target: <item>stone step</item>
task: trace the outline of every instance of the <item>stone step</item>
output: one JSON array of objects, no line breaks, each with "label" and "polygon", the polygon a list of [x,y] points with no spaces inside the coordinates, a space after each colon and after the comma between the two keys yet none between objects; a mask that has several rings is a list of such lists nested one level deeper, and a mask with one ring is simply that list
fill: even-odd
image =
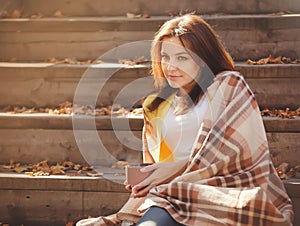
[{"label": "stone step", "polygon": [[152,16],[173,14],[190,12],[194,11],[203,14],[221,13],[230,14],[258,14],[284,12],[300,12],[300,7],[297,0],[287,0],[283,2],[279,0],[266,0],[262,1],[250,0],[243,2],[235,0],[220,1],[216,0],[205,1],[189,0],[179,2],[175,0],[163,1],[151,1],[150,5],[148,0],[123,0],[121,4],[118,0],[74,0],[70,1],[66,0],[52,0],[52,4],[45,4],[45,3],[33,0],[26,0],[26,2],[19,0],[2,0],[0,3],[0,8],[7,11],[10,16],[14,10],[20,10],[22,17],[29,17],[38,13],[40,13],[47,17],[51,17],[57,10],[61,11],[62,15],[67,17],[74,16],[92,16],[96,17],[101,16],[116,16],[125,15],[129,12],[138,13],[146,13]]},{"label": "stone step", "polygon": [[[140,65],[130,66],[122,64],[108,64],[108,63],[88,65],[80,65],[37,63],[0,63],[0,94],[2,98],[0,100],[0,108],[8,105],[38,107],[55,106],[66,101],[73,102],[75,95],[80,96],[85,100],[95,98],[98,104],[107,104],[118,103],[130,108],[133,104],[146,95],[153,91],[153,79],[149,74],[150,68],[146,65]],[[298,108],[300,105],[300,64],[249,65],[241,62],[236,62],[236,69],[242,73],[253,91],[261,108],[283,108],[287,107],[292,108]],[[84,87],[85,83],[89,87],[85,90],[81,91],[78,87]]]},{"label": "stone step", "polygon": [[0,162],[5,163],[12,159],[16,162],[30,163],[35,162],[39,162],[46,159],[52,162],[68,160],[82,164],[87,162],[91,165],[101,165],[110,166],[115,162],[119,160],[124,160],[132,162],[140,162],[142,158],[142,151],[141,131],[143,123],[142,117],[118,118],[111,119],[105,116],[97,117],[96,122],[96,128],[93,130],[93,122],[95,122],[93,117],[80,117],[72,121],[72,116],[68,115],[60,116],[52,116],[47,114],[17,115],[1,114],[0,119],[0,135],[1,133],[0,145],[1,155]]},{"label": "stone step", "polygon": [[[0,210],[0,218],[3,223],[8,223],[13,226],[21,225],[40,226],[63,226],[70,222],[75,222],[83,218],[90,216],[94,217],[114,213],[119,210],[129,197],[129,194],[121,183],[124,179],[124,171],[106,168],[98,170],[104,172],[103,177],[92,178],[85,176],[70,177],[66,176],[47,176],[30,177],[24,174],[8,173],[0,173],[0,199],[1,203]],[[294,225],[300,225],[300,219],[299,214],[300,208],[300,178],[297,177],[283,181],[289,195],[293,202],[295,214],[295,218]]]},{"label": "stone step", "polygon": [[[165,16],[155,16],[148,18],[135,19],[120,16],[118,17],[93,17],[51,18],[29,19],[31,18],[4,19],[0,19],[0,28],[1,36],[0,40],[1,50],[0,61],[6,61],[15,60],[20,62],[37,61],[44,61],[51,57],[62,59],[70,57],[80,60],[96,59],[108,51],[123,44],[135,41],[147,40],[151,40],[155,32],[169,17]],[[261,15],[209,15],[203,16],[214,28],[225,44],[231,54],[236,61],[241,61],[249,59],[259,59],[272,54],[276,56],[281,55],[295,59],[299,57],[300,47],[299,42],[300,18],[295,14],[275,15],[277,14]]]},{"label": "stone step", "polygon": [[24,174],[8,173],[4,172],[0,173],[0,199],[1,203],[0,212],[0,218],[2,223],[8,223],[12,226],[28,225],[33,226],[64,226],[69,222],[74,222],[90,216],[109,215],[119,210],[129,197],[129,193],[122,184],[124,180],[124,170],[108,169],[98,169],[105,173],[102,177],[96,177],[78,176],[74,177],[66,176],[43,176],[31,177]]},{"label": "stone step", "polygon": [[[1,153],[0,163],[7,164],[11,159],[15,162],[28,163],[39,162],[44,160],[48,160],[52,162],[63,161],[70,161],[82,164],[87,162],[91,165],[111,166],[116,161],[121,160],[125,160],[129,162],[140,162],[142,158],[142,149],[141,132],[143,124],[143,116],[112,117],[107,116],[89,117],[73,117],[70,115],[57,115],[57,116],[45,114],[14,114],[0,113],[0,149]],[[299,144],[300,134],[300,116],[293,119],[283,119],[272,117],[263,117],[270,149],[272,161],[277,166],[283,162],[287,162],[292,166],[299,165],[299,155],[300,148]]]}]

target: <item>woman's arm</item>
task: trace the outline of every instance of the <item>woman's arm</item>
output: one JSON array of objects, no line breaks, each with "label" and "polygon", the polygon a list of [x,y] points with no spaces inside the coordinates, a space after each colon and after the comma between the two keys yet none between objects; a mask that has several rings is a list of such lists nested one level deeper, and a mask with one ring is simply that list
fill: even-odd
[{"label": "woman's arm", "polygon": [[182,174],[185,170],[187,166],[188,160],[188,158],[186,159],[174,162],[161,162],[146,166],[141,169],[141,172],[147,172],[154,171],[151,175],[141,182],[133,187],[132,190],[133,196],[137,198],[138,197],[142,197],[147,195],[150,190],[151,189],[156,186],[163,184],[168,183],[178,176],[182,175]]}]

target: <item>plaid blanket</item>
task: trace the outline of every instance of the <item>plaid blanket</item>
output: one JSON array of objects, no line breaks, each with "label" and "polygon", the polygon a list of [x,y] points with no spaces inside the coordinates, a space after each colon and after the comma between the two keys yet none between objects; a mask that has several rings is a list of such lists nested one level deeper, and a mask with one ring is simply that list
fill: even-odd
[{"label": "plaid blanket", "polygon": [[[254,225],[277,226],[292,225],[293,211],[291,201],[286,192],[282,182],[278,176],[270,159],[267,140],[263,123],[258,106],[253,94],[241,74],[232,71],[218,74],[205,93],[210,105],[199,132],[197,143],[191,154],[188,165],[184,173],[168,184],[163,184],[152,189],[143,204],[137,210],[141,212],[154,205],[163,207],[173,216],[175,220],[185,225],[230,225],[235,226]],[[145,118],[144,141],[144,160],[148,162],[159,161],[162,151],[158,142],[162,143],[159,132],[159,124],[152,119],[163,118],[170,105],[166,104],[159,107],[156,112],[151,112],[144,107]],[[152,97],[144,102],[148,104]]]}]

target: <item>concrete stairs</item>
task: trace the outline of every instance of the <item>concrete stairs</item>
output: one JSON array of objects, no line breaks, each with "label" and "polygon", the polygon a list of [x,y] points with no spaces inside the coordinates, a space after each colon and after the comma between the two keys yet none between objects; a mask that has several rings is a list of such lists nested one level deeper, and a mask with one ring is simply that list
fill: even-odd
[{"label": "concrete stairs", "polygon": [[[134,1],[98,0],[54,0],[49,4],[32,0],[1,0],[0,5],[0,42],[1,46],[0,55],[0,107],[11,105],[15,106],[40,107],[55,106],[66,101],[72,102],[78,93],[78,83],[88,84],[78,101],[92,100],[94,104],[106,104],[119,103],[128,108],[132,107],[134,103],[153,90],[148,63],[130,66],[117,63],[121,59],[132,59],[143,56],[149,59],[148,51],[149,43],[141,40],[151,40],[154,33],[164,21],[180,12],[194,11],[202,15],[217,31],[236,62],[236,67],[245,77],[256,96],[261,108],[290,108],[295,109],[300,106],[300,64],[249,65],[244,62],[248,59],[256,60],[269,55],[299,58],[300,26],[299,20],[300,5],[297,0],[280,1],[268,0],[261,1],[251,0],[244,2],[234,0],[222,1],[174,1],[162,2]],[[110,168],[113,162],[119,160],[134,162],[141,161],[141,130],[143,123],[141,116],[115,117],[73,117],[69,115],[29,114],[10,114],[1,112],[0,117],[0,164],[7,164],[11,159],[24,164],[39,162],[46,159],[52,162],[67,160],[82,164],[87,163],[95,165],[98,172],[104,172],[104,176],[95,178],[82,175],[76,177],[58,176],[45,176],[33,177],[4,170],[0,174],[0,222],[16,225],[62,225],[85,217],[110,214],[119,209],[130,194],[123,188],[124,170]],[[272,156],[275,166],[287,161],[291,166],[299,165],[300,137],[300,118],[286,119],[263,117]],[[286,187],[294,202],[296,214],[295,225],[300,224],[300,209],[299,178],[285,180]],[[46,62],[48,58],[71,59],[70,64],[61,64]],[[126,16],[127,12],[151,16],[148,18],[130,18]],[[85,64],[87,60],[94,61],[100,60],[111,62],[99,64]],[[10,18],[14,10],[20,10],[20,18]],[[62,16],[52,16],[59,10]],[[39,13],[42,18],[32,18]],[[95,137],[100,137],[101,147]]]},{"label": "concrete stairs", "polygon": [[[167,16],[152,16],[149,18],[129,18],[125,16],[101,17],[79,17],[49,18],[31,19],[25,18],[9,19],[2,19],[0,31],[2,33],[0,41],[4,55],[1,60],[7,61],[14,59],[21,62],[36,61],[44,61],[51,57],[62,59],[69,57],[84,60],[95,59],[101,56],[105,52],[121,44],[142,40],[151,40],[154,33],[164,21],[171,17]],[[249,15],[245,14],[233,15],[217,15],[216,14],[203,16],[215,29],[222,38],[235,60],[259,59],[270,54],[277,55],[283,55],[294,58],[299,57],[299,40],[297,40],[300,27],[300,20],[298,16],[294,14],[290,14],[286,16],[275,14],[261,14]]]}]

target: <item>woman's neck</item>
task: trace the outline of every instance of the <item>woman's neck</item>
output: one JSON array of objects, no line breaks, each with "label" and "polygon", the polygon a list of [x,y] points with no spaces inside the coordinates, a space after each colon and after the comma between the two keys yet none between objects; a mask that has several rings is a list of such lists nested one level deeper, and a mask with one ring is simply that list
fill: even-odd
[{"label": "woman's neck", "polygon": [[187,96],[195,85],[196,85],[196,83],[194,80],[184,86],[179,88],[179,89],[176,95],[179,96],[183,96],[181,97],[186,96]]}]

